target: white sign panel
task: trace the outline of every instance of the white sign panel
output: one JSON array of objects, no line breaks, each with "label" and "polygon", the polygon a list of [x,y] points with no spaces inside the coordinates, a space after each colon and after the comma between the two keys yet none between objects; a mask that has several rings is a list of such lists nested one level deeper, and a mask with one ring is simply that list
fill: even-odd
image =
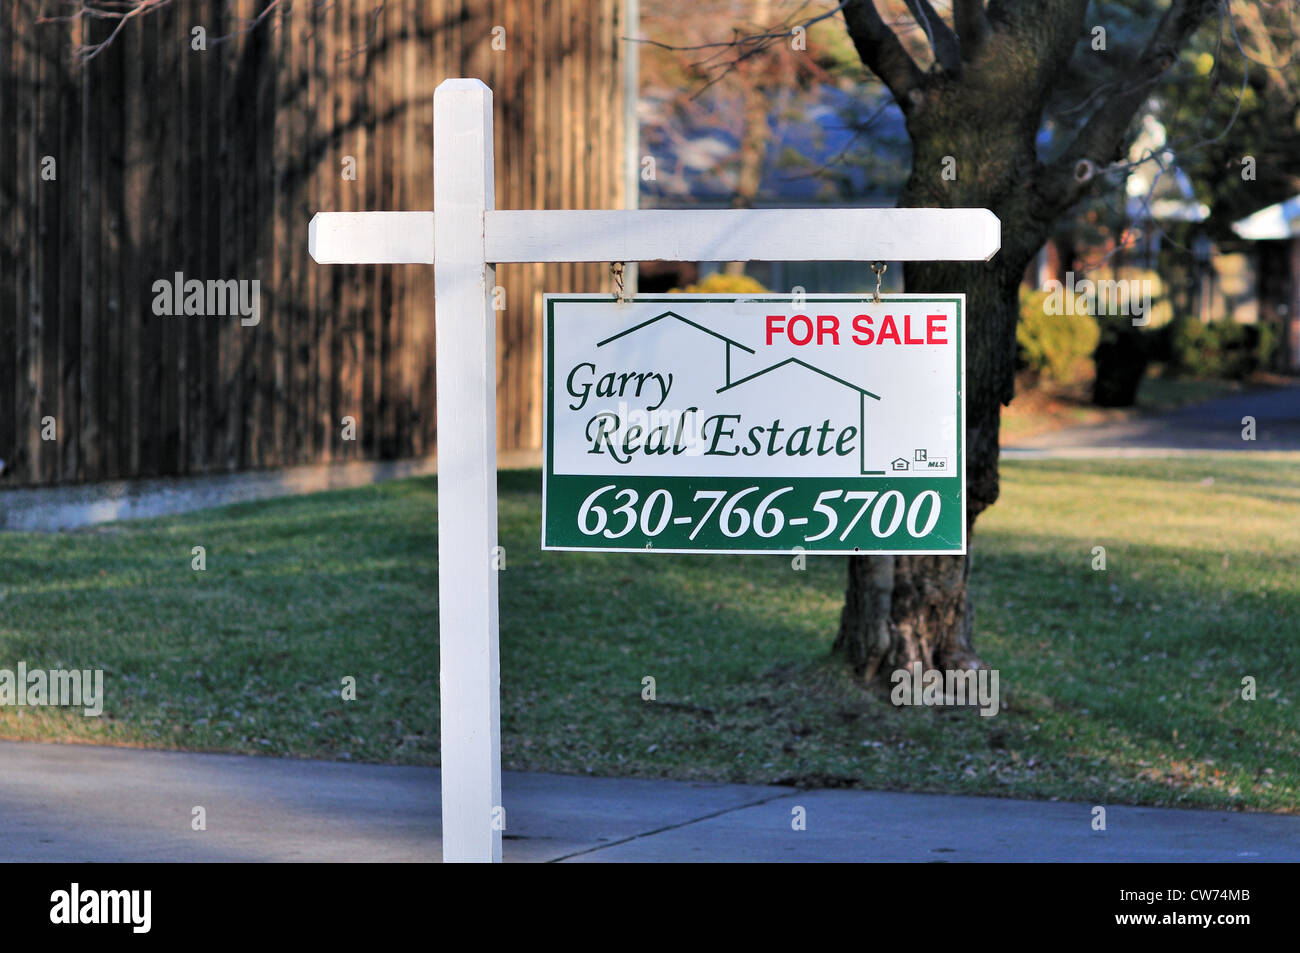
[{"label": "white sign panel", "polygon": [[961,553],[965,550],[963,441],[964,295],[826,295],[786,296],[646,295],[622,304],[605,295],[546,296],[546,457],[543,548],[633,551],[702,552]]}]

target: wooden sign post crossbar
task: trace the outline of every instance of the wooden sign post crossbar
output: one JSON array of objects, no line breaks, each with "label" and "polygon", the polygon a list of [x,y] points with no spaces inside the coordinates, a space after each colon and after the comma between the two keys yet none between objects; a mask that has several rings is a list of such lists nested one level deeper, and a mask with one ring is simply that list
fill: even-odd
[{"label": "wooden sign post crossbar", "polygon": [[494,208],[492,94],[487,86],[475,79],[448,79],[437,87],[434,104],[434,212],[317,213],[309,225],[310,254],[317,263],[433,263],[435,275],[439,609],[441,723],[442,844],[444,861],[496,862],[501,860],[499,717],[498,578],[494,557],[497,544],[495,315],[491,300],[497,262],[771,261],[988,260],[1000,247],[1000,221],[987,209],[851,209],[498,211]]}]

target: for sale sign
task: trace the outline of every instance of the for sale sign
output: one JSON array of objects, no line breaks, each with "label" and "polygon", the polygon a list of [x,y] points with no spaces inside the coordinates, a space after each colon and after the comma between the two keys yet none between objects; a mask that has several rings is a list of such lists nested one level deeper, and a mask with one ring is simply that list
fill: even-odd
[{"label": "for sale sign", "polygon": [[608,295],[546,295],[545,458],[542,547],[548,549],[654,552],[965,553],[964,404],[964,295],[810,295],[662,295],[617,302]]}]

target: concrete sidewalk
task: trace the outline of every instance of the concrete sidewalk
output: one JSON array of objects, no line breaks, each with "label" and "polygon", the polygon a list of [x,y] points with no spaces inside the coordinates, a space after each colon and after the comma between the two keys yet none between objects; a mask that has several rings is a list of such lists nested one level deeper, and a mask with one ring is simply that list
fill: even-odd
[{"label": "concrete sidewalk", "polygon": [[[667,861],[1300,861],[1300,817],[1107,806],[1107,831],[1091,830],[1091,805],[847,790],[799,791],[791,788],[509,773],[504,776],[505,860],[604,862]],[[436,769],[0,741],[0,861],[432,861],[440,858],[438,776]],[[191,831],[193,807],[205,807],[207,831]],[[792,830],[793,808],[806,809],[806,831]]]}]

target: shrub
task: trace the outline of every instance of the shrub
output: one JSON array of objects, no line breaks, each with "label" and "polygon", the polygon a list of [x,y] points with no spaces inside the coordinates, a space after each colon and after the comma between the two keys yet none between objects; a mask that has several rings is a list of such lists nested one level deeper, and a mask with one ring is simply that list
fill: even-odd
[{"label": "shrub", "polygon": [[1270,323],[1258,323],[1252,326],[1256,331],[1258,338],[1255,350],[1257,362],[1257,369],[1266,370],[1273,367],[1281,350],[1282,342],[1277,327]]},{"label": "shrub", "polygon": [[1115,316],[1104,319],[1100,327],[1100,335],[1094,356],[1096,375],[1094,380],[1092,397],[1094,405],[1106,407],[1129,407],[1135,404],[1140,385],[1157,344],[1158,332],[1145,332],[1134,326],[1129,316]]},{"label": "shrub", "polygon": [[702,280],[675,291],[691,293],[743,294],[764,292],[768,290],[757,280],[747,275],[729,275],[719,272],[707,276]]},{"label": "shrub", "polygon": [[1176,373],[1197,377],[1214,377],[1241,380],[1270,363],[1277,345],[1277,334],[1271,326],[1263,324],[1241,324],[1227,320],[1207,323],[1185,318],[1178,321],[1171,338],[1171,363]]},{"label": "shrub", "polygon": [[1048,293],[1040,291],[1030,291],[1022,287],[1020,294],[1020,313],[1017,325],[1017,362],[1019,367],[1061,381],[1069,381],[1085,375],[1084,365],[1097,346],[1100,335],[1100,328],[1095,318],[1088,314],[1046,314],[1045,305]]}]

